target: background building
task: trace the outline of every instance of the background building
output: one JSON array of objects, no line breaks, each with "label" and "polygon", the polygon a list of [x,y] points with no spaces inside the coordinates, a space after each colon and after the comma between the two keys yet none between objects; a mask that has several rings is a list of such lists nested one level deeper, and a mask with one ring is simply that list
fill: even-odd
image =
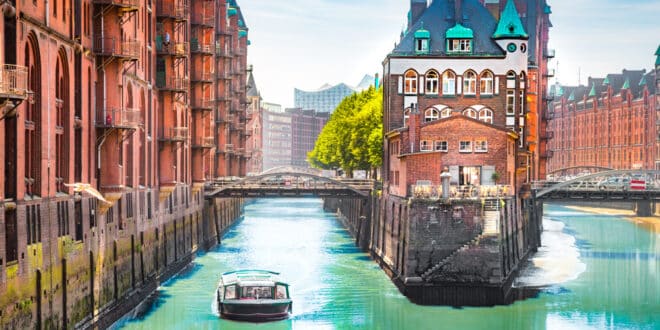
[{"label": "background building", "polygon": [[[624,70],[618,74],[609,74],[603,78],[589,78],[587,86],[571,86],[553,85],[550,91],[551,100],[547,111],[549,145],[550,155],[548,165],[549,172],[559,171],[570,167],[595,166],[616,169],[651,169],[660,170],[660,147],[657,122],[658,115],[660,55],[660,48],[657,53],[658,59],[655,70]],[[584,170],[578,168],[576,172]]]},{"label": "background building", "polygon": [[[74,328],[82,322],[94,322],[98,312],[126,302],[121,299],[157,282],[182,260],[193,256],[201,242],[198,234],[202,230],[203,184],[212,177],[246,174],[246,74],[247,30],[242,13],[235,0],[192,1],[164,0],[98,0],[69,1],[0,1],[4,15],[0,22],[0,142],[5,150],[0,155],[0,262],[0,328]],[[233,213],[237,205],[228,202],[215,208],[227,214]],[[93,196],[105,197],[107,204]]]},{"label": "background building", "polygon": [[263,117],[262,99],[256,84],[251,65],[248,70],[247,92],[247,96],[249,103],[247,111],[248,116],[247,131],[246,129],[247,137],[246,151],[249,156],[247,166],[247,174],[257,174],[263,172],[263,141],[262,132],[263,122],[262,115]]},{"label": "background building", "polygon": [[310,166],[307,160],[307,154],[314,149],[314,146],[319,134],[327,122],[330,114],[325,112],[319,112],[312,110],[304,110],[297,108],[286,109],[286,113],[291,114],[292,143],[291,158],[291,165],[306,168]]},{"label": "background building", "polygon": [[272,112],[265,109],[262,113],[263,123],[262,133],[263,141],[263,170],[265,171],[272,168],[286,166],[290,166],[292,161],[292,115],[285,112]]},{"label": "background building", "polygon": [[342,100],[346,97],[354,93],[365,89],[374,84],[374,77],[367,75],[366,74],[357,87],[352,87],[346,84],[342,83],[332,86],[327,84],[314,91],[305,91],[298,89],[294,89],[294,108],[308,109],[312,109],[318,112],[332,113]]}]

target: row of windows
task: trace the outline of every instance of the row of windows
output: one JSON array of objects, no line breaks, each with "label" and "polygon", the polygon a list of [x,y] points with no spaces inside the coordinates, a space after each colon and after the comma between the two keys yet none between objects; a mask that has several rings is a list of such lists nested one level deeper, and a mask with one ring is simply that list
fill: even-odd
[{"label": "row of windows", "polygon": [[[462,91],[463,95],[476,95],[478,85],[479,91],[481,95],[492,95],[496,93],[494,75],[491,71],[487,70],[478,75],[473,70],[468,70],[462,76]],[[421,77],[425,77],[425,89],[422,93],[433,95],[438,95],[440,86],[442,86],[442,95],[457,95],[457,76],[452,70],[444,71],[441,77],[436,70],[431,70]],[[411,69],[405,72],[404,79],[403,94],[416,94],[419,92],[418,88],[419,76],[417,72]],[[507,72],[507,88],[511,89],[515,89],[517,75],[513,72]],[[520,74],[521,88],[524,88],[525,77],[525,73]]]},{"label": "row of windows", "polygon": [[[488,151],[488,145],[487,140],[477,140],[473,141],[467,140],[459,141],[459,152],[464,153],[474,152],[481,153]],[[422,140],[420,143],[420,151],[427,152],[435,151],[444,152],[448,152],[449,148],[449,145],[447,141],[441,141]]]},{"label": "row of windows", "polygon": [[[492,125],[493,121],[493,111],[488,108],[483,108],[478,111],[473,108],[466,108],[462,113],[464,116],[483,121]],[[424,121],[429,122],[450,117],[452,115],[453,109],[446,107],[440,109],[439,111],[437,107],[432,107],[425,110],[424,115]],[[408,108],[404,110],[404,126],[406,126],[412,109]]]}]

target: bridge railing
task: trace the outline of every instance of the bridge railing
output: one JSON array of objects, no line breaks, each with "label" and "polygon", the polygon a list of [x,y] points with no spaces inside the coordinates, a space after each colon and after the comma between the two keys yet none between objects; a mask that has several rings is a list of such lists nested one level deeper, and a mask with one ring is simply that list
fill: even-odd
[{"label": "bridge railing", "polygon": [[[479,186],[471,185],[465,185],[461,186],[451,185],[448,198],[453,199],[489,198],[500,198],[509,197],[514,193],[510,185],[483,185]],[[437,199],[442,198],[443,194],[442,186],[432,185],[411,185],[410,187],[409,196],[418,199]]]}]

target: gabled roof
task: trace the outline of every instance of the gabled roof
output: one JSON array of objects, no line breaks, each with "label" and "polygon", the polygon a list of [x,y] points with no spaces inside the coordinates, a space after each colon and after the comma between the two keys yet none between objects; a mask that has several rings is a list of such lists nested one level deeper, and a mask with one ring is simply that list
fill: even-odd
[{"label": "gabled roof", "polygon": [[[423,28],[430,32],[429,55],[447,55],[446,48],[446,34],[449,29],[456,26],[454,1],[440,1],[436,0],[424,11],[416,22],[404,35],[391,53],[391,55],[408,56],[415,56],[415,36],[413,32]],[[462,26],[473,31],[472,53],[467,56],[504,56],[505,53],[492,38],[492,33],[496,30],[497,22],[488,10],[477,0],[462,0]]]},{"label": "gabled roof", "polygon": [[657,57],[655,64],[656,66],[660,66],[660,46],[659,46],[655,54]]},{"label": "gabled roof", "polygon": [[452,112],[451,116],[428,122],[422,122],[421,128],[436,125],[434,124],[445,123],[450,121],[459,120],[464,120],[471,121],[480,125],[485,126],[489,128],[501,131],[508,134],[513,137],[517,138],[518,135],[510,129],[485,122],[481,120],[476,119],[466,116],[459,112]]},{"label": "gabled roof", "polygon": [[492,37],[496,39],[527,39],[528,35],[525,30],[520,18],[519,14],[512,0],[508,0],[502,13],[496,30]]},{"label": "gabled roof", "polygon": [[252,71],[250,71],[248,76],[246,96],[249,97],[260,97],[260,94],[256,85],[255,79]]}]

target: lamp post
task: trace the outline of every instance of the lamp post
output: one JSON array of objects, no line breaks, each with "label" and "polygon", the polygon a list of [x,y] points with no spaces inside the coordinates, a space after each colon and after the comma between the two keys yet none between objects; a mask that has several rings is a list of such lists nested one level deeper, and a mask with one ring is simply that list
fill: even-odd
[{"label": "lamp post", "polygon": [[451,177],[451,173],[450,173],[448,168],[444,166],[443,171],[440,175],[442,187],[442,197],[445,199],[449,198],[450,181]]}]

